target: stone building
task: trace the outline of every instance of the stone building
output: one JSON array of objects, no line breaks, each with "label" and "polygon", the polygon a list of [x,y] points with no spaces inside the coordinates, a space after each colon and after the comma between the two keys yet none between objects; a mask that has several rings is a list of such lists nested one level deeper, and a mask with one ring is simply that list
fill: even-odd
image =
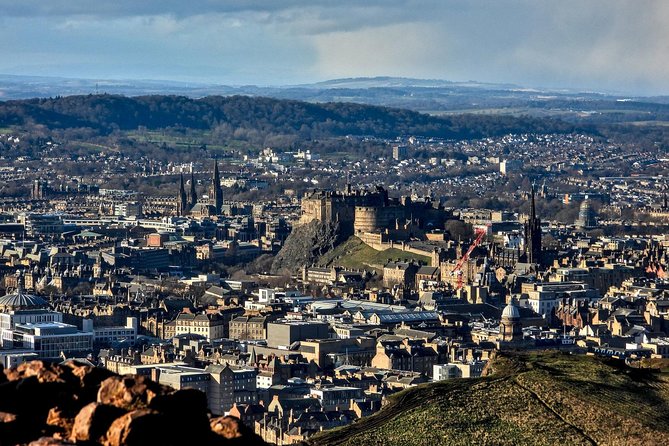
[{"label": "stone building", "polygon": [[266,339],[267,333],[267,327],[269,320],[269,318],[265,316],[240,316],[233,319],[229,322],[229,338],[240,340],[262,340]]},{"label": "stone building", "polygon": [[510,343],[522,341],[523,337],[521,317],[519,309],[514,302],[510,302],[504,309],[502,313],[499,329],[499,336],[498,341],[506,343]]},{"label": "stone building", "polygon": [[409,371],[422,373],[428,376],[432,376],[434,365],[447,362],[448,358],[448,346],[426,341],[422,339],[416,339],[400,338],[396,336],[384,336],[378,339],[376,347],[376,354],[372,360],[371,365],[375,368]]},{"label": "stone building", "polygon": [[398,261],[396,262],[390,262],[384,266],[383,273],[383,285],[390,288],[394,285],[399,285],[404,288],[414,288],[416,275],[420,267],[418,263],[412,261],[408,262],[402,262]]},{"label": "stone building", "polygon": [[222,415],[233,407],[235,403],[250,404],[257,404],[256,382],[257,370],[253,368],[226,364],[224,365],[210,365],[205,368],[205,372],[211,375],[208,392],[209,409],[215,414]]}]

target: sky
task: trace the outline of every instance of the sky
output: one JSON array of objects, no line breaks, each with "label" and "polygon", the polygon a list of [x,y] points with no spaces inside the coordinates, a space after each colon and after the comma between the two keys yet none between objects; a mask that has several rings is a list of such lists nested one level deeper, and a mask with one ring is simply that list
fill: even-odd
[{"label": "sky", "polygon": [[512,83],[528,87],[561,88],[649,95],[669,94],[669,0],[225,0],[0,0],[0,74],[11,74],[109,79],[153,79],[243,85],[281,85],[307,83],[345,77],[395,76],[462,81]]}]

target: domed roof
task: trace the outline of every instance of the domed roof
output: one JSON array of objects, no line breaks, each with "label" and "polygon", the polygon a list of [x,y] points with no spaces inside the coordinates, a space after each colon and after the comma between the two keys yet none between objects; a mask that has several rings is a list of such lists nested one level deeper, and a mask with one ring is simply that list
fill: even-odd
[{"label": "domed roof", "polygon": [[13,293],[0,297],[0,310],[10,311],[12,310],[46,308],[50,305],[47,301],[38,296],[30,294],[25,294],[22,289],[19,288]]},{"label": "domed roof", "polygon": [[509,319],[520,319],[520,313],[518,307],[513,304],[514,303],[509,303],[503,310],[502,314],[502,318]]}]

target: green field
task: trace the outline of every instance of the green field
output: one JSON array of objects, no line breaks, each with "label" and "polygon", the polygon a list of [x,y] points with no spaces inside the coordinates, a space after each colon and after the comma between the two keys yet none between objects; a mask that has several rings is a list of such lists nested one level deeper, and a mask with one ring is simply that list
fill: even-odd
[{"label": "green field", "polygon": [[211,132],[202,130],[204,131],[191,131],[191,134],[184,136],[177,135],[164,131],[130,131],[126,132],[126,136],[139,142],[157,144],[165,144],[175,147],[198,147],[202,145],[206,145],[208,150],[219,151],[226,151],[238,149],[247,149],[249,145],[245,143],[232,141],[228,144],[215,144],[211,142],[212,140]]},{"label": "green field", "polygon": [[319,259],[318,264],[330,266],[333,265],[349,268],[366,269],[372,268],[380,272],[382,271],[384,265],[390,261],[399,259],[416,260],[428,265],[430,261],[428,257],[406,252],[395,248],[382,251],[377,251],[364,243],[358,238],[353,236],[333,250],[325,254]]},{"label": "green field", "polygon": [[391,397],[390,403],[379,412],[352,425],[316,435],[308,444],[323,446],[330,445],[477,445],[669,445],[669,377],[665,374],[633,369],[592,357],[553,352],[550,353],[506,354],[492,361],[492,375],[477,379],[456,379],[415,387]]}]

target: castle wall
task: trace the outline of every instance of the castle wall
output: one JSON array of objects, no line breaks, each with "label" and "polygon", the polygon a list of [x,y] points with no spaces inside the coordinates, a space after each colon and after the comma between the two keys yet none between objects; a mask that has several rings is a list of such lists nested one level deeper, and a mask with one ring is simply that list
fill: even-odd
[{"label": "castle wall", "polygon": [[372,207],[368,206],[358,206],[355,208],[354,233],[371,232],[376,232],[381,230],[394,228],[397,220],[403,223],[406,218],[405,208],[400,206]]}]

